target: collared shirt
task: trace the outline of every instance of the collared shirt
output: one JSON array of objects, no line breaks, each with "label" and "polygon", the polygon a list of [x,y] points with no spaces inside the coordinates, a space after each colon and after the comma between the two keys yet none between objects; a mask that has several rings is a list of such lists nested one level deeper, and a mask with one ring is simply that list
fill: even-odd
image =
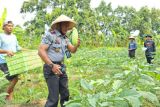
[{"label": "collared shirt", "polygon": [[42,38],[41,44],[47,44],[49,46],[47,52],[48,56],[51,60],[56,62],[60,62],[64,60],[65,52],[67,49],[67,45],[71,44],[70,43],[69,39],[64,35],[63,35],[57,30],[53,30],[55,31],[50,31],[46,32],[44,36]]},{"label": "collared shirt", "polygon": [[[7,50],[11,51],[16,52],[20,50],[21,50],[21,48],[18,43],[16,36],[13,34],[8,35],[8,34],[3,33],[1,34],[0,35],[0,49]],[[5,58],[4,56],[7,54],[0,54],[0,63],[6,63]]]}]

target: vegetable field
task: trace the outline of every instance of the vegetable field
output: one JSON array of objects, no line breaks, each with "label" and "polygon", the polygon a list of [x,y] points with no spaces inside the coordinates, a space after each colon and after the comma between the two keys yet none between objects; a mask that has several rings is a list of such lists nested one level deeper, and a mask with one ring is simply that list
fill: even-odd
[{"label": "vegetable field", "polygon": [[[159,49],[160,39],[160,9],[144,6],[137,10],[136,8],[128,6],[120,6],[113,8],[111,3],[106,4],[105,0],[102,0],[98,7],[94,8],[89,7],[91,0],[24,0],[23,4],[18,12],[23,16],[24,20],[26,16],[34,15],[30,20],[26,21],[23,26],[15,25],[13,33],[17,36],[18,41],[21,46],[27,49],[37,50],[38,47],[41,41],[41,38],[50,27],[51,23],[59,16],[63,14],[73,19],[77,22],[76,27],[78,35],[74,36],[67,34],[67,35],[74,45],[77,41],[72,41],[79,36],[81,41],[81,46],[75,54],[74,53],[70,59],[64,59],[67,66],[67,71],[69,78],[70,101],[65,103],[66,107],[160,107],[160,53]],[[47,86],[44,79],[43,74],[42,66],[37,68],[38,64],[33,70],[32,67],[25,67],[27,70],[30,69],[30,71],[23,73],[19,76],[19,81],[15,88],[14,101],[8,102],[5,99],[6,94],[5,92],[8,82],[0,71],[0,107],[44,107],[45,102],[48,94]],[[156,45],[157,49],[156,55],[152,65],[146,63],[144,52],[141,48],[144,42],[144,36],[147,34],[151,34]],[[136,58],[131,60],[128,56],[128,37],[131,35],[136,36],[136,41],[138,45],[138,49],[136,51]],[[5,7],[2,14],[0,17],[0,33],[2,33],[3,22],[7,19],[8,13],[7,9]],[[10,65],[13,70],[17,73],[17,67],[21,69],[21,63],[19,67],[17,64],[34,58],[27,57],[26,59],[21,60],[21,58]],[[25,63],[26,66],[31,65],[33,66],[38,60],[31,60],[31,63]]]},{"label": "vegetable field", "polygon": [[[77,53],[72,55],[72,58],[65,60],[67,67],[67,71],[69,78],[70,101],[65,103],[67,107],[159,107],[160,105],[159,100],[160,102],[160,57],[160,53],[157,52],[154,60],[154,64],[150,65],[146,63],[146,59],[145,58],[144,53],[139,46],[136,52],[136,58],[131,60],[128,56],[127,48],[108,48],[104,47],[96,48],[82,48],[77,51]],[[8,107],[43,107],[47,96],[47,89],[45,81],[43,77],[42,68],[37,68],[36,70],[30,71],[19,76],[19,81],[15,88],[14,100],[11,102],[5,102],[3,96],[6,94],[4,93],[5,87],[8,83],[6,80],[1,77],[1,82],[0,84],[2,88],[0,89],[1,94],[0,101],[1,106]]]}]

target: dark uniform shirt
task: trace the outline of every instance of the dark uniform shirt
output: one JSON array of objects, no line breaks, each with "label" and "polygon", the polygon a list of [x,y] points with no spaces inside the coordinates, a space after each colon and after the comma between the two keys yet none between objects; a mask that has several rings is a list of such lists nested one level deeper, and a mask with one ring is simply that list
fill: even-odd
[{"label": "dark uniform shirt", "polygon": [[144,47],[147,48],[145,52],[146,55],[152,55],[152,53],[156,51],[155,45],[154,41],[150,40],[146,40],[144,43]]}]

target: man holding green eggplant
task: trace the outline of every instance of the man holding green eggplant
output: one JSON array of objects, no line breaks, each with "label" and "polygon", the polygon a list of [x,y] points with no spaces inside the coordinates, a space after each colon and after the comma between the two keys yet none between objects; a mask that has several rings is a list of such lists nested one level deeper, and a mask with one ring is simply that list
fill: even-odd
[{"label": "man holding green eggplant", "polygon": [[75,53],[80,44],[80,40],[81,39],[77,38],[77,44],[73,46],[66,35],[67,31],[72,29],[76,24],[76,22],[72,19],[64,15],[60,15],[56,20],[52,22],[51,27],[51,29],[47,32],[45,34],[42,38],[42,41],[40,47],[39,45],[39,49],[38,53],[41,58],[45,63],[43,67],[44,75],[48,88],[49,93],[48,96],[47,103],[46,101],[45,107],[58,107],[59,95],[60,93],[60,101],[61,107],[64,107],[64,102],[69,100],[68,80],[68,77],[66,71],[66,67],[64,63],[64,56],[66,55],[67,59],[71,57],[70,51],[71,53]]}]

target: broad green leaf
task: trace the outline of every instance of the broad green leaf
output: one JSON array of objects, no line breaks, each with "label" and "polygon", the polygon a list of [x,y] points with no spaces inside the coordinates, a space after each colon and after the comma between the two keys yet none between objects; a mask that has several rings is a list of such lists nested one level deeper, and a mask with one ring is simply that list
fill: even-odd
[{"label": "broad green leaf", "polygon": [[79,95],[80,97],[80,91],[77,89],[73,87],[69,87],[70,92],[74,93],[74,95]]},{"label": "broad green leaf", "polygon": [[131,96],[127,96],[129,97],[124,97],[127,101],[128,99],[129,104],[133,107],[140,107],[142,105],[140,101],[139,97]]},{"label": "broad green leaf", "polygon": [[80,104],[81,100],[79,99],[75,99],[77,100],[69,100],[69,101],[64,103],[65,106],[68,107],[81,107],[81,102]]},{"label": "broad green leaf", "polygon": [[[159,71],[160,71],[160,67],[157,67],[156,70]],[[160,75],[160,72],[159,73]]]},{"label": "broad green leaf", "polygon": [[4,86],[5,84],[10,83],[6,80],[6,79],[2,81],[4,82],[0,82],[0,87]]},{"label": "broad green leaf", "polygon": [[159,105],[160,105],[159,101],[156,95],[150,92],[140,91],[137,92],[142,95],[145,99],[147,99],[154,104]]},{"label": "broad green leaf", "polygon": [[154,82],[154,79],[150,76],[145,74],[141,74],[141,76],[142,78],[147,80],[151,82]]},{"label": "broad green leaf", "polygon": [[124,73],[126,75],[127,75],[132,71],[128,70],[125,70]]},{"label": "broad green leaf", "polygon": [[118,100],[120,101],[116,100],[118,101],[114,101],[114,107],[130,107],[128,103],[124,100]]},{"label": "broad green leaf", "polygon": [[113,78],[123,78],[124,76],[124,74],[122,73],[118,73],[116,74],[115,74]]},{"label": "broad green leaf", "polygon": [[109,96],[111,97],[106,99],[106,100],[114,102],[115,101],[123,101],[125,99],[120,97]]},{"label": "broad green leaf", "polygon": [[93,86],[88,83],[83,79],[82,78],[80,82],[82,87],[87,90],[92,90],[93,88]]},{"label": "broad green leaf", "polygon": [[100,100],[100,98],[102,98],[101,94],[103,93],[96,93],[98,94],[90,95],[92,94],[87,94],[87,98],[89,102],[89,103],[92,107],[96,107],[98,100]]},{"label": "broad green leaf", "polygon": [[107,107],[111,104],[110,103],[106,102],[101,102],[103,103],[99,103],[100,107]]},{"label": "broad green leaf", "polygon": [[96,80],[91,80],[90,84],[95,85],[93,84],[99,85],[104,83],[106,81],[102,79],[97,79],[99,80],[94,81]]},{"label": "broad green leaf", "polygon": [[159,90],[160,90],[160,87],[155,87],[152,89]]},{"label": "broad green leaf", "polygon": [[109,93],[100,92],[99,94],[98,92],[99,98],[100,100],[107,99],[108,98],[107,94]]},{"label": "broad green leaf", "polygon": [[93,97],[94,98],[89,98],[88,100],[90,105],[92,106],[90,107],[96,107],[96,105],[97,99]]},{"label": "broad green leaf", "polygon": [[139,97],[141,95],[134,89],[126,89],[124,90],[120,93],[119,97],[125,97],[132,96]]},{"label": "broad green leaf", "polygon": [[138,82],[144,85],[155,85],[155,83],[151,81],[149,81],[145,79],[141,79],[137,80],[140,81]]},{"label": "broad green leaf", "polygon": [[2,12],[4,13],[0,14],[3,16],[0,16],[0,32],[2,29],[3,23],[5,20],[7,16],[7,8],[4,8]]},{"label": "broad green leaf", "polygon": [[152,71],[158,75],[160,75],[160,71],[158,70],[156,70]]},{"label": "broad green leaf", "polygon": [[113,87],[111,87],[115,90],[116,90],[123,84],[121,80],[115,80],[113,84]]},{"label": "broad green leaf", "polygon": [[82,104],[78,103],[71,103],[67,105],[65,106],[67,107],[82,107]]}]

